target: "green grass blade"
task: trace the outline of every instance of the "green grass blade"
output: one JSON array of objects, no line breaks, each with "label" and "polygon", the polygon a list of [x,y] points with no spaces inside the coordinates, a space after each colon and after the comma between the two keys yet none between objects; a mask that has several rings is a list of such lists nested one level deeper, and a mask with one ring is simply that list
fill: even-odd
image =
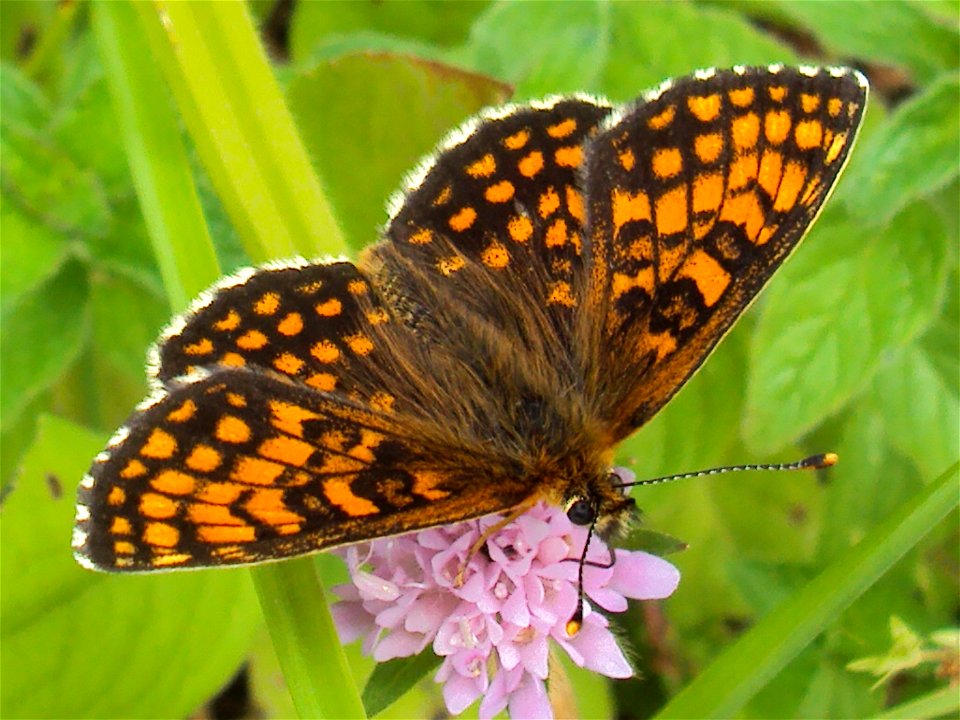
[{"label": "green grass blade", "polygon": [[257,567],[251,571],[274,647],[295,706],[301,718],[365,718],[364,708],[341,647],[329,609],[323,599],[323,592],[311,558],[297,560]]},{"label": "green grass blade", "polygon": [[952,509],[958,505],[956,464],[872,531],[856,546],[851,548],[795,595],[761,620],[682,691],[659,713],[658,718],[731,717],[845,609],[891,567]]},{"label": "green grass blade", "polygon": [[960,717],[960,695],[955,687],[948,686],[892,708],[877,716],[877,720],[921,720],[945,717]]},{"label": "green grass blade", "polygon": [[[259,117],[283,125],[284,108],[278,91],[263,88],[273,81],[245,10],[235,8],[220,16],[213,9],[189,5],[106,3],[95,5],[95,22],[138,191],[172,306],[183,310],[190,298],[216,280],[219,270],[165,86],[170,85],[200,153],[246,243],[249,254],[256,260],[315,251],[320,236],[335,250],[340,237],[330,214],[321,211],[327,206],[304,155],[301,164],[290,160],[290,146],[275,140],[286,132],[295,148],[301,147],[291,122],[276,130],[271,144],[262,139],[271,128],[249,120],[257,114],[243,107],[237,95],[257,98]],[[258,568],[253,576],[265,616],[296,707],[304,717],[364,717],[362,705],[311,562],[304,560]],[[234,64],[215,62],[206,43],[208,33],[233,40]],[[232,72],[255,78],[250,87],[223,78]],[[291,226],[282,215],[293,210],[301,218]],[[203,29],[194,16],[194,10],[205,16]],[[314,217],[313,225],[305,231],[303,218]],[[231,112],[247,112],[248,118],[231,117]],[[230,27],[214,28],[217,17]],[[279,162],[291,162],[282,172]],[[152,46],[155,56],[143,51]],[[250,54],[242,56],[240,45]]]},{"label": "green grass blade", "polygon": [[274,78],[245,5],[241,3],[198,3],[159,2],[136,4],[150,34],[151,46],[173,92],[189,133],[249,256],[256,262],[300,254],[315,255],[322,251],[339,252],[344,246],[341,235]]},{"label": "green grass blade", "polygon": [[171,306],[177,312],[184,310],[191,299],[219,276],[220,270],[199,202],[177,120],[162,78],[154,61],[143,49],[146,43],[144,31],[134,7],[127,3],[99,3],[91,6],[93,28],[107,77],[109,89],[118,118],[125,149],[138,197]]}]

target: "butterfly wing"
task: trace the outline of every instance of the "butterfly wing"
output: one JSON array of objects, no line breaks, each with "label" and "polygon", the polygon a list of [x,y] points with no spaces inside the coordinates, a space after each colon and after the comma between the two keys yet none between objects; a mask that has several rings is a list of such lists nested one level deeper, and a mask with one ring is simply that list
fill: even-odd
[{"label": "butterfly wing", "polygon": [[[138,410],[98,457],[80,487],[73,544],[76,558],[87,567],[113,571],[137,571],[264,562],[345,544],[470,518],[516,506],[529,495],[531,487],[503,472],[494,482],[477,482],[477,459],[448,447],[441,452],[424,441],[417,423],[373,412],[358,404],[256,370],[227,368],[214,371],[198,381],[178,385],[151,406]],[[498,468],[484,461],[484,470],[490,477]]]},{"label": "butterfly wing", "polygon": [[845,70],[764,68],[709,72],[670,83],[608,123],[589,148],[586,173],[590,223],[591,271],[589,309],[582,318],[583,345],[596,349],[587,383],[607,415],[611,442],[616,442],[650,419],[693,373],[806,233],[839,175],[854,140],[865,107],[867,86],[862,75]]}]

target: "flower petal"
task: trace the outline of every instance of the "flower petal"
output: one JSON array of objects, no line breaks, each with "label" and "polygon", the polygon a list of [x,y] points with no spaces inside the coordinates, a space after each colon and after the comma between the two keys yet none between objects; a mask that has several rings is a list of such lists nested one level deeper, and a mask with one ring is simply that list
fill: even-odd
[{"label": "flower petal", "polygon": [[668,597],[676,588],[680,579],[679,570],[669,562],[651,554],[641,552],[617,551],[617,557],[609,587],[627,597],[639,599],[656,599]]}]

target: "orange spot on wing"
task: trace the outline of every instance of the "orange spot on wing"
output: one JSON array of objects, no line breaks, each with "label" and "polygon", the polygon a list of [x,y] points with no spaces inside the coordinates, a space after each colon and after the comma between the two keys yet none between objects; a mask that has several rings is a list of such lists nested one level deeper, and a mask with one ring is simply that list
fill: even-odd
[{"label": "orange spot on wing", "polygon": [[437,261],[437,268],[444,276],[448,276],[462,269],[466,265],[464,258],[458,255],[446,258],[442,258]]},{"label": "orange spot on wing", "polygon": [[694,96],[688,97],[687,102],[688,108],[695,117],[701,121],[708,122],[715,120],[719,115],[722,105],[722,99],[719,93],[715,93],[707,96]]},{"label": "orange spot on wing", "polygon": [[655,130],[660,130],[670,125],[674,120],[676,112],[676,105],[668,105],[666,108],[656,115],[650,118],[647,122],[649,128]]},{"label": "orange spot on wing", "polygon": [[503,139],[504,146],[512,150],[517,150],[523,148],[529,140],[530,134],[528,130],[523,129]]},{"label": "orange spot on wing", "polygon": [[538,205],[538,213],[540,217],[544,219],[548,217],[560,207],[560,199],[558,194],[553,187],[549,187],[545,192],[540,195]]},{"label": "orange spot on wing", "polygon": [[216,427],[215,434],[218,439],[224,442],[233,443],[242,443],[248,441],[251,435],[251,431],[249,425],[241,419],[234,416],[226,415],[219,420]]},{"label": "orange spot on wing", "polygon": [[218,451],[208,445],[198,444],[193,449],[185,461],[186,466],[192,470],[199,472],[211,472],[219,467],[222,461],[222,456]]},{"label": "orange spot on wing", "polygon": [[484,195],[486,200],[491,203],[501,203],[506,202],[514,197],[515,189],[513,184],[506,180],[502,181],[490,186],[486,190]]},{"label": "orange spot on wing", "polygon": [[819,108],[821,100],[820,96],[813,94],[801,93],[801,105],[805,113],[812,113]]},{"label": "orange spot on wing", "polygon": [[[114,544],[114,553],[120,555],[131,555],[135,553],[135,546],[131,543],[127,541],[116,541]],[[122,558],[118,558],[118,566],[125,566],[125,563],[120,563],[119,560],[125,560]]]},{"label": "orange spot on wing", "polygon": [[213,503],[223,505],[228,505],[236,502],[242,493],[249,489],[244,486],[226,482],[210,482],[203,485],[195,496],[197,500],[207,503]]},{"label": "orange spot on wing", "polygon": [[566,188],[566,199],[568,211],[573,218],[582,222],[584,219],[584,208],[583,199],[580,193],[573,187],[568,185]]},{"label": "orange spot on wing", "polygon": [[494,156],[488,153],[480,159],[467,166],[466,170],[467,174],[474,178],[489,177],[496,171],[496,164]]},{"label": "orange spot on wing", "polygon": [[671,148],[660,148],[655,151],[652,157],[651,166],[654,173],[658,179],[663,180],[674,176],[680,173],[683,168],[682,156],[678,148],[673,147]]},{"label": "orange spot on wing", "polygon": [[194,343],[184,346],[184,353],[191,356],[197,356],[206,355],[212,353],[214,349],[212,341],[206,337]]},{"label": "orange spot on wing", "polygon": [[251,456],[241,456],[237,458],[229,478],[237,482],[252,485],[270,485],[275,483],[284,470],[284,466],[274,462]]},{"label": "orange spot on wing", "polygon": [[143,463],[136,459],[131,459],[119,474],[121,478],[128,479],[139,477],[147,473],[147,469]]},{"label": "orange spot on wing", "polygon": [[791,126],[791,115],[785,110],[776,110],[768,112],[765,116],[764,125],[765,138],[772,144],[777,145],[785,141],[789,134]]},{"label": "orange spot on wing", "polygon": [[484,249],[481,254],[481,261],[488,267],[499,269],[506,267],[510,261],[510,255],[504,246],[498,242],[493,242]]},{"label": "orange spot on wing", "polygon": [[794,137],[798,147],[802,150],[806,150],[820,146],[822,140],[823,130],[822,124],[817,120],[809,120],[798,123],[795,130]]},{"label": "orange spot on wing", "polygon": [[636,160],[634,153],[629,147],[618,154],[618,159],[622,168],[628,172],[632,171],[635,166]]},{"label": "orange spot on wing", "polygon": [[774,203],[774,210],[781,212],[788,211],[794,207],[798,196],[806,179],[806,170],[804,166],[797,162],[792,161],[787,163],[779,186],[779,190]]},{"label": "orange spot on wing", "polygon": [[243,367],[246,363],[245,357],[233,352],[228,352],[221,357],[219,361],[222,365],[233,367]]},{"label": "orange spot on wing", "polygon": [[580,145],[560,147],[555,151],[554,158],[557,165],[562,167],[575,168],[579,166],[583,159],[583,151]]},{"label": "orange spot on wing", "polygon": [[531,178],[540,172],[544,165],[544,159],[541,151],[532,151],[518,162],[518,170],[524,177]]},{"label": "orange spot on wing", "polygon": [[564,218],[559,218],[553,222],[547,230],[545,237],[545,245],[548,247],[558,247],[564,245],[567,241],[567,226]]},{"label": "orange spot on wing", "polygon": [[631,275],[624,273],[614,273],[611,287],[614,298],[618,298],[635,288],[642,289],[647,295],[652,295],[654,284],[653,266],[649,266],[640,270],[636,275]]},{"label": "orange spot on wing", "polygon": [[724,137],[719,133],[711,133],[696,136],[694,143],[694,149],[700,161],[704,163],[714,163],[720,156],[724,147]]},{"label": "orange spot on wing", "polygon": [[268,344],[268,339],[263,333],[257,330],[250,330],[236,340],[236,345],[240,348],[246,350],[257,350],[262,348]]},{"label": "orange spot on wing", "polygon": [[731,132],[735,146],[739,149],[743,149],[750,148],[756,145],[759,134],[759,116],[755,113],[748,113],[735,119],[732,124]]},{"label": "orange spot on wing", "polygon": [[310,352],[313,357],[321,363],[328,364],[336,361],[340,356],[340,350],[334,343],[328,340],[321,340],[313,345]]},{"label": "orange spot on wing", "polygon": [[151,522],[146,525],[144,532],[144,539],[148,544],[161,547],[175,547],[179,541],[179,531],[174,527],[166,523],[155,522]]},{"label": "orange spot on wing", "polygon": [[642,190],[634,194],[615,187],[612,193],[612,214],[615,233],[619,231],[625,223],[633,221],[652,220],[651,209],[648,196]]},{"label": "orange spot on wing", "polygon": [[697,213],[717,210],[721,206],[724,195],[724,180],[721,173],[704,173],[696,177],[693,184],[693,195],[692,199],[693,211]]},{"label": "orange spot on wing", "polygon": [[747,107],[754,102],[754,91],[752,87],[747,87],[743,88],[735,89],[729,91],[728,96],[732,104],[738,107]]},{"label": "orange spot on wing", "polygon": [[682,185],[663,193],[655,202],[655,218],[658,234],[667,235],[684,231],[687,227],[688,222],[686,185]]},{"label": "orange spot on wing", "polygon": [[462,208],[449,219],[448,223],[451,229],[457,232],[462,232],[470,228],[476,219],[478,213],[471,207],[467,206]]},{"label": "orange spot on wing", "polygon": [[450,493],[439,488],[447,476],[437,471],[423,470],[417,470],[412,473],[414,478],[413,493],[421,496],[428,500],[439,500],[448,497]]},{"label": "orange spot on wing", "polygon": [[372,394],[369,402],[371,408],[379,412],[391,412],[395,401],[395,397],[385,392],[379,391]]},{"label": "orange spot on wing", "polygon": [[432,242],[432,232],[426,228],[422,228],[408,237],[408,242],[412,244],[419,245],[427,244]]},{"label": "orange spot on wing", "polygon": [[349,293],[356,296],[364,295],[368,292],[369,286],[364,280],[359,279],[355,279],[348,282],[347,288]]},{"label": "orange spot on wing", "polygon": [[701,294],[707,307],[712,307],[720,298],[730,283],[730,275],[713,257],[701,249],[696,249],[678,271],[678,275],[693,280]]},{"label": "orange spot on wing", "polygon": [[829,115],[832,117],[837,117],[840,113],[842,109],[843,104],[840,98],[831,98],[828,102],[827,106]]},{"label": "orange spot on wing", "polygon": [[107,498],[107,503],[111,506],[120,506],[126,501],[126,493],[120,486],[113,486],[110,491]]},{"label": "orange spot on wing", "polygon": [[301,332],[304,326],[301,313],[293,312],[286,315],[277,326],[278,333],[288,337],[297,335]]},{"label": "orange spot on wing", "polygon": [[769,97],[776,102],[782,102],[786,96],[787,92],[787,88],[784,86],[771,86],[768,90]]},{"label": "orange spot on wing", "polygon": [[197,411],[197,404],[188,397],[178,408],[167,413],[167,419],[171,422],[185,422],[194,416]]},{"label": "orange spot on wing", "polygon": [[280,297],[278,293],[274,292],[267,292],[257,300],[254,306],[254,312],[259,315],[272,315],[279,309],[280,303]]},{"label": "orange spot on wing", "polygon": [[196,486],[195,478],[192,476],[173,469],[168,469],[159,473],[152,479],[150,483],[153,488],[158,491],[170,495],[189,495],[193,494]]},{"label": "orange spot on wing", "polygon": [[274,400],[269,402],[270,411],[273,417],[271,421],[274,427],[283,432],[298,437],[303,437],[303,428],[302,423],[307,420],[320,419],[322,416],[305,408],[289,403]]},{"label": "orange spot on wing", "polygon": [[266,439],[258,448],[258,454],[264,458],[275,460],[286,465],[303,466],[315,451],[314,446],[302,440],[283,436]]},{"label": "orange spot on wing", "polygon": [[143,494],[140,500],[139,507],[140,514],[146,517],[154,519],[167,519],[176,515],[179,503],[165,495],[147,492]]},{"label": "orange spot on wing", "polygon": [[547,299],[547,303],[551,305],[561,305],[567,307],[575,307],[578,303],[573,295],[571,287],[569,283],[564,281],[560,281],[552,284]]},{"label": "orange spot on wing", "polygon": [[222,331],[230,331],[239,327],[241,320],[240,316],[236,310],[230,309],[225,317],[220,320],[213,323],[214,330]]},{"label": "orange spot on wing", "polygon": [[730,167],[728,179],[728,185],[730,189],[735,191],[746,187],[756,180],[758,172],[758,155],[754,152],[741,155],[737,157]]},{"label": "orange spot on wing", "polygon": [[559,139],[567,137],[573,133],[576,129],[577,125],[576,119],[570,118],[554,125],[548,126],[547,130],[548,136]]},{"label": "orange spot on wing", "polygon": [[306,384],[318,390],[325,391],[330,391],[335,388],[337,379],[333,374],[327,373],[315,373],[307,377],[305,381]]},{"label": "orange spot on wing", "polygon": [[271,525],[276,525],[292,523],[302,523],[305,518],[289,509],[283,499],[283,489],[259,489],[243,504],[248,513],[261,522]]},{"label": "orange spot on wing", "polygon": [[324,494],[330,503],[352,517],[357,517],[376,514],[380,512],[379,508],[372,502],[365,498],[360,497],[354,494],[349,481],[339,478],[332,478],[324,481],[323,486]]},{"label": "orange spot on wing", "polygon": [[782,155],[778,152],[768,151],[763,154],[760,164],[758,175],[758,182],[760,186],[771,199],[775,197],[778,189],[782,173]]},{"label": "orange spot on wing", "polygon": [[274,359],[273,364],[274,368],[283,373],[290,375],[295,375],[305,366],[305,361],[293,354],[288,352],[283,352]]},{"label": "orange spot on wing", "polygon": [[336,298],[331,298],[315,305],[314,309],[317,315],[324,317],[332,317],[340,315],[342,311],[342,304],[340,300]]},{"label": "orange spot on wing", "polygon": [[116,535],[130,535],[132,531],[131,523],[126,518],[120,517],[114,517],[110,529],[110,533]]},{"label": "orange spot on wing", "polygon": [[838,158],[846,144],[847,137],[847,133],[840,133],[833,137],[831,141],[825,157],[825,163],[828,165],[832,164]]},{"label": "orange spot on wing", "polygon": [[367,337],[361,333],[356,334],[344,338],[344,339],[351,351],[358,355],[364,356],[370,354],[374,348],[373,342]]},{"label": "orange spot on wing", "polygon": [[755,192],[751,191],[726,198],[719,219],[744,227],[748,238],[755,239],[765,222],[765,217],[761,206]]},{"label": "orange spot on wing", "polygon": [[158,459],[168,459],[172,457],[177,448],[177,441],[172,435],[158,428],[155,428],[140,451],[142,456]]},{"label": "orange spot on wing", "polygon": [[532,236],[533,228],[531,221],[525,216],[519,215],[512,217],[508,223],[508,232],[511,238],[516,242],[524,243]]},{"label": "orange spot on wing", "polygon": [[231,526],[209,525],[200,525],[197,530],[198,539],[203,542],[216,544],[225,543],[235,543],[252,542],[255,538],[255,530],[252,526],[246,525],[237,527]]}]

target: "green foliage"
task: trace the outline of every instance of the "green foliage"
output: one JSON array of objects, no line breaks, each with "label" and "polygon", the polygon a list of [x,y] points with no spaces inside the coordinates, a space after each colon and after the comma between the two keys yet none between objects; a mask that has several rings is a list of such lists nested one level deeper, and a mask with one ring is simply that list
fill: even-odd
[{"label": "green foliage", "polygon": [[[581,715],[650,714],[687,688],[667,712],[768,716],[935,717],[957,712],[957,702],[923,663],[906,662],[888,634],[893,618],[932,647],[957,616],[957,515],[936,521],[956,500],[956,476],[942,475],[957,460],[960,432],[958,132],[958,18],[955,3],[900,2],[638,3],[481,3],[300,2],[290,20],[288,65],[274,62],[281,93],[234,10],[212,3],[191,11],[171,6],[172,27],[198,29],[171,40],[151,5],[123,4],[108,14],[99,7],[8,1],[0,4],[0,232],[4,238],[0,268],[0,480],[3,484],[2,627],[3,716],[186,717],[212,696],[248,657],[256,695],[276,717],[306,708],[311,686],[353,702],[357,695],[335,680],[338,660],[298,653],[296,631],[267,648],[248,574],[242,571],[135,578],[93,575],[74,566],[69,547],[74,489],[96,451],[146,392],[142,365],[147,345],[176,308],[243,253],[257,261],[276,254],[341,252],[340,232],[353,253],[375,239],[387,199],[420,157],[462,120],[489,103],[581,90],[627,102],[664,78],[705,66],[806,61],[857,63],[876,76],[868,117],[848,171],[809,238],[695,378],[619,455],[643,478],[731,462],[773,461],[825,450],[837,450],[842,462],[826,473],[724,477],[643,488],[644,530],[634,541],[668,551],[685,576],[674,597],[622,621],[646,678],[613,686],[589,673],[566,667]],[[423,659],[378,669],[363,698],[384,717],[436,714],[441,702]],[[260,597],[290,596],[272,620],[317,613],[311,568]],[[875,692],[861,669],[897,671],[897,682]],[[359,687],[373,667],[351,646],[346,654]],[[341,570],[326,556],[315,563],[327,586]],[[279,666],[295,696],[293,705],[282,695]],[[142,44],[109,22],[145,32]],[[260,2],[257,17],[267,23],[274,6]],[[908,93],[888,87],[889,77],[904,79]],[[257,579],[261,591],[283,575]]]}]

